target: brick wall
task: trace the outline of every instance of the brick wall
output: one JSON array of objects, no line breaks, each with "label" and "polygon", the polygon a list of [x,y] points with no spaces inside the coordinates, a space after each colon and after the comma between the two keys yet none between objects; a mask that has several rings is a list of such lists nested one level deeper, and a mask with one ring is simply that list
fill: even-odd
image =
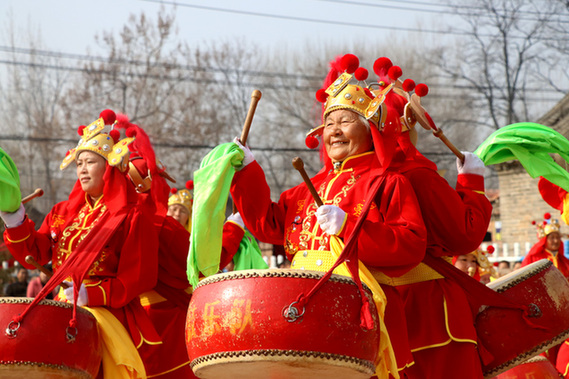
[{"label": "brick wall", "polygon": [[[560,220],[562,235],[565,240],[569,229],[560,219],[560,212],[547,205],[540,196],[537,185],[539,178],[532,179],[518,161],[504,163],[496,166],[499,182],[499,217],[502,224],[501,233],[501,242],[506,243],[511,246],[515,243],[519,243],[523,246],[527,241],[533,245],[537,240],[535,226],[531,225],[532,220],[542,221],[544,213],[549,212],[553,217]],[[537,123],[551,127],[567,137],[569,133],[569,96],[567,96],[541,118]],[[566,166],[564,161],[556,159],[562,166]]]}]

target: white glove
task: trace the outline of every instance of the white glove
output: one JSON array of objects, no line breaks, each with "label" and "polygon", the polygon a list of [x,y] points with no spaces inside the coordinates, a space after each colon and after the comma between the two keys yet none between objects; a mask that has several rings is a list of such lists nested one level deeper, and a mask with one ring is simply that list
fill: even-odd
[{"label": "white glove", "polygon": [[468,152],[462,152],[465,158],[464,163],[457,157],[457,166],[458,174],[473,174],[483,176],[485,167],[484,164],[478,156],[472,153]]},{"label": "white glove", "polygon": [[330,235],[335,235],[339,233],[344,223],[346,217],[346,213],[342,209],[337,206],[331,205],[321,205],[316,211],[316,216],[322,230],[326,233]]},{"label": "white glove", "polygon": [[[88,304],[88,298],[87,291],[84,284],[81,284],[78,295],[77,304],[79,306],[84,306]],[[72,303],[74,303],[73,291],[73,282],[65,281],[64,281],[69,287],[64,289],[64,294],[68,301]]]},{"label": "white glove", "polygon": [[237,224],[243,228],[243,229],[245,228],[243,220],[239,212],[238,212],[231,214],[227,219],[227,221],[231,221]]},{"label": "white glove", "polygon": [[254,161],[255,161],[255,159],[250,149],[242,144],[238,137],[235,137],[233,141],[235,143],[243,150],[244,154],[243,162],[241,168],[243,168]]},{"label": "white glove", "polygon": [[4,222],[7,228],[13,228],[18,226],[22,224],[25,218],[26,212],[22,203],[17,211],[12,213],[8,212],[0,211],[0,216]]}]

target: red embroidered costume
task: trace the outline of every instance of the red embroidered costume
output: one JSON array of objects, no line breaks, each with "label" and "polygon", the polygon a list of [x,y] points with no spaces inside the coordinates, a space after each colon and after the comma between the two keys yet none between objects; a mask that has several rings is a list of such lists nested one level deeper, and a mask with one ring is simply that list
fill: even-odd
[{"label": "red embroidered costume", "polygon": [[[324,204],[338,206],[346,215],[341,229],[336,235],[344,241],[350,236],[366,202],[373,201],[357,240],[358,257],[378,280],[387,298],[385,322],[397,360],[397,367],[401,370],[413,363],[407,340],[407,333],[402,303],[395,288],[387,284],[390,276],[400,276],[418,264],[424,256],[426,236],[420,210],[410,183],[401,175],[385,169],[389,163],[389,157],[384,154],[384,138],[378,130],[377,123],[384,122],[387,114],[384,110],[382,119],[377,112],[370,118],[371,136],[375,150],[349,156],[333,167],[331,160],[323,149],[325,167],[311,180]],[[245,221],[246,227],[261,241],[276,244],[283,244],[292,269],[328,271],[336,261],[330,252],[330,235],[324,232],[317,219],[317,206],[306,185],[301,184],[282,193],[278,202],[271,201],[269,188],[261,167],[254,161],[235,174],[231,189],[232,196]],[[362,116],[374,95],[355,85],[343,86],[337,97],[330,96],[323,119],[332,111],[346,109]],[[332,69],[324,86],[335,81],[340,71],[337,61],[331,63]],[[369,199],[369,188],[378,180],[385,180],[374,198]],[[313,130],[312,135],[322,134],[322,126]],[[361,101],[346,101],[352,96],[361,96]]]}]

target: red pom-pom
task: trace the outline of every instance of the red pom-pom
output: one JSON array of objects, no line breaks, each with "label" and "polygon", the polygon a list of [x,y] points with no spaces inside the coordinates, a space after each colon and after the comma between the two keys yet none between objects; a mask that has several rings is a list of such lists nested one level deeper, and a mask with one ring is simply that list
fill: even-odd
[{"label": "red pom-pom", "polygon": [[79,126],[77,131],[79,136],[83,136],[83,131],[86,127],[85,125],[81,125]]},{"label": "red pom-pom", "polygon": [[548,224],[547,221],[543,221],[543,225],[547,225]]},{"label": "red pom-pom", "polygon": [[319,143],[318,139],[314,136],[307,136],[305,140],[305,142],[306,146],[310,149],[314,149],[318,147]]},{"label": "red pom-pom", "polygon": [[407,79],[403,82],[402,86],[403,90],[407,92],[410,92],[414,90],[415,86],[415,82],[411,79]]},{"label": "red pom-pom", "polygon": [[388,71],[388,76],[393,80],[397,80],[402,74],[402,69],[398,66],[392,66]]},{"label": "red pom-pom", "polygon": [[175,188],[171,188],[170,192],[172,193],[170,194],[176,194],[178,190]]},{"label": "red pom-pom", "polygon": [[495,250],[494,246],[490,245],[489,247],[488,245],[487,252],[488,254],[492,254]]},{"label": "red pom-pom", "polygon": [[544,218],[545,220],[549,220],[551,218],[551,214],[548,212],[544,214]]},{"label": "red pom-pom", "polygon": [[385,75],[388,71],[393,65],[390,59],[386,57],[383,57],[379,58],[374,62],[373,69],[376,74],[376,75],[380,76]]},{"label": "red pom-pom", "polygon": [[364,91],[368,97],[373,98],[371,99],[375,98],[375,96],[371,91],[369,88],[364,88]]},{"label": "red pom-pom", "polygon": [[112,130],[111,130],[109,134],[112,139],[113,137],[114,143],[117,143],[120,139],[120,132],[118,130],[114,129]]},{"label": "red pom-pom", "polygon": [[105,125],[109,125],[115,122],[116,118],[116,116],[115,112],[109,109],[106,109],[102,111],[99,116],[101,118],[103,118]]},{"label": "red pom-pom", "polygon": [[532,225],[536,225],[536,221],[534,219],[531,223]]},{"label": "red pom-pom", "polygon": [[125,134],[128,138],[136,137],[137,133],[137,129],[134,127],[130,127],[126,129]]},{"label": "red pom-pom", "polygon": [[423,83],[421,83],[417,85],[415,89],[415,93],[420,97],[423,97],[427,95],[429,90],[427,85]]},{"label": "red pom-pom", "polygon": [[493,265],[495,267],[497,267],[499,264],[499,262],[494,262]]},{"label": "red pom-pom", "polygon": [[324,103],[325,103],[329,95],[330,94],[326,93],[325,89],[319,89],[316,93],[316,98],[319,102]]},{"label": "red pom-pom", "polygon": [[367,79],[369,75],[369,73],[367,69],[363,67],[359,67],[355,72],[354,74],[355,78],[359,81],[362,81]]},{"label": "red pom-pom", "polygon": [[188,180],[190,181],[187,181],[185,185],[186,189],[191,190],[194,188],[194,184],[192,180]]},{"label": "red pom-pom", "polygon": [[352,54],[345,54],[341,59],[341,60],[340,64],[342,69],[348,73],[351,74],[355,72],[359,66],[359,61],[358,57]]}]

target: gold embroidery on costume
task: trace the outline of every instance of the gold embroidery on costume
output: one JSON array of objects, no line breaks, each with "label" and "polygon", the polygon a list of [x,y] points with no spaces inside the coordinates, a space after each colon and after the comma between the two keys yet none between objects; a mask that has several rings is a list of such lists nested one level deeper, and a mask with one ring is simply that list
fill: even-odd
[{"label": "gold embroidery on costume", "polygon": [[52,218],[52,228],[57,228],[65,223],[65,221],[64,217],[60,215],[54,214]]},{"label": "gold embroidery on costume", "polygon": [[[54,268],[61,266],[69,256],[75,247],[88,236],[94,226],[105,212],[106,214],[106,205],[100,203],[93,209],[89,204],[85,204],[80,210],[76,219],[67,227],[63,231],[60,239],[58,243],[56,258],[54,264]],[[97,216],[93,219],[90,219],[95,212]]]}]

